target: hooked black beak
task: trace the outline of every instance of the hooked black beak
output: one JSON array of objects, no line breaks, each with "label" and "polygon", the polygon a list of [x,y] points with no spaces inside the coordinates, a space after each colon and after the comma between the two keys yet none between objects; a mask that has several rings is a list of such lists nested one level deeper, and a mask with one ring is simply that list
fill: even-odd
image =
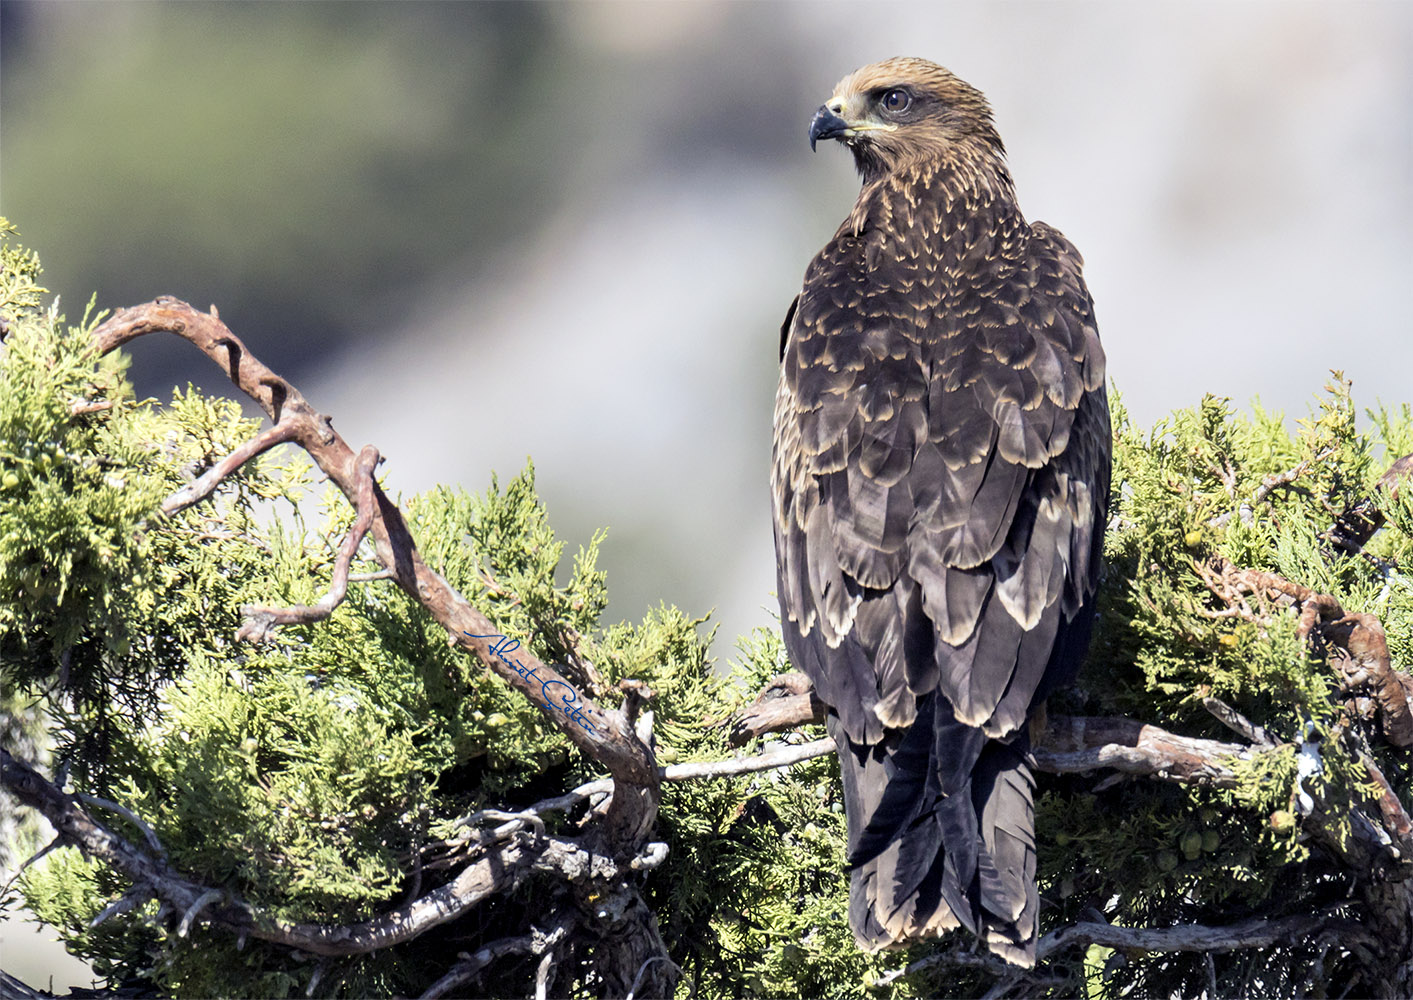
[{"label": "hooked black beak", "polygon": [[836,138],[842,135],[849,127],[845,121],[826,106],[821,106],[813,117],[810,127],[809,136],[812,152],[816,149],[817,140]]}]

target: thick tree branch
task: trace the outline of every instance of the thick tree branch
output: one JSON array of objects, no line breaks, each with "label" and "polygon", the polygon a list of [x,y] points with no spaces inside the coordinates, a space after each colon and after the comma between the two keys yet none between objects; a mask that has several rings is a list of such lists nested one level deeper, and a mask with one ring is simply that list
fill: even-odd
[{"label": "thick tree branch", "polygon": [[[488,618],[469,603],[424,562],[399,510],[373,483],[374,510],[370,531],[378,558],[394,580],[444,627],[453,643],[475,654],[484,664],[540,707],[578,748],[601,763],[622,786],[611,803],[601,832],[614,850],[635,851],[654,823],[659,795],[656,765],[651,752],[620,713],[604,710],[512,637],[502,636]],[[252,398],[282,431],[268,430],[219,467],[234,469],[237,456],[251,457],[272,436],[298,444],[357,508],[361,485],[370,478],[359,474],[358,457],[333,428],[329,418],[317,412],[291,384],[261,363],[213,312],[204,313],[177,299],[166,297],[118,312],[95,331],[94,341],[103,354],[148,333],[169,332],[190,341],[224,369],[234,384]]]},{"label": "thick tree branch", "polygon": [[618,879],[623,872],[614,860],[570,839],[547,837],[503,842],[466,865],[453,880],[419,898],[368,921],[346,925],[297,923],[281,920],[227,892],[199,884],[171,870],[164,861],[107,830],[92,818],[75,796],[65,794],[26,763],[0,747],[0,783],[23,803],[39,810],[66,841],[134,881],[134,892],[146,888],[180,914],[184,929],[199,921],[313,954],[341,956],[371,952],[407,941],[464,913],[485,898],[509,889],[532,871],[551,871],[572,882]]},{"label": "thick tree branch", "polygon": [[[1321,913],[1268,920],[1254,919],[1224,926],[1182,925],[1164,928],[1131,928],[1095,921],[1084,921],[1057,929],[1043,936],[1037,946],[1037,966],[1066,949],[1078,945],[1097,944],[1123,951],[1167,952],[1218,952],[1269,947],[1295,939],[1325,936],[1346,949],[1356,946],[1375,946],[1378,940],[1364,928],[1351,921],[1335,919]],[[1008,965],[994,956],[951,948],[926,956],[901,969],[895,970],[879,978],[879,986],[941,965],[978,968],[1000,977],[990,995],[1007,996],[1019,982],[1035,973]]]},{"label": "thick tree branch", "polygon": [[31,987],[8,973],[0,969],[0,996],[10,1000],[53,1000],[53,994],[42,992]]},{"label": "thick tree branch", "polygon": [[833,752],[835,748],[832,739],[826,737],[808,743],[784,747],[751,757],[729,759],[720,761],[671,765],[663,769],[662,776],[664,781],[673,782],[709,778],[734,776],[787,766]]},{"label": "thick tree branch", "polygon": [[1053,931],[1042,938],[1037,947],[1037,961],[1043,961],[1063,949],[1079,944],[1099,944],[1110,948],[1157,952],[1207,951],[1219,952],[1250,948],[1260,948],[1330,933],[1345,947],[1356,945],[1373,946],[1378,940],[1364,928],[1351,921],[1333,919],[1325,915],[1311,914],[1269,920],[1255,919],[1224,926],[1182,925],[1164,928],[1130,928],[1095,921],[1079,923]]},{"label": "thick tree branch", "polygon": [[[1075,773],[1110,768],[1130,774],[1156,777],[1165,780],[1231,787],[1237,782],[1228,762],[1253,754],[1250,746],[1184,737],[1130,719],[1050,716],[1043,732],[1033,735],[1032,749],[1037,769],[1051,773]],[[775,677],[759,697],[732,720],[732,739],[743,741],[768,732],[776,732],[822,721],[823,710],[805,675],[795,672]],[[829,747],[829,739],[810,744]]]},{"label": "thick tree branch", "polygon": [[1250,747],[1218,741],[1185,737],[1126,718],[1070,717],[1052,716],[1032,749],[1037,769],[1050,773],[1077,773],[1109,768],[1129,774],[1183,783],[1209,784],[1218,787],[1235,787],[1237,780],[1229,763],[1253,755]]},{"label": "thick tree branch", "polygon": [[[1339,919],[1323,914],[1307,914],[1274,919],[1254,919],[1223,926],[1181,925],[1163,928],[1132,928],[1095,921],[1085,921],[1052,931],[1041,939],[1037,947],[1037,965],[1068,948],[1096,944],[1124,952],[1201,952],[1207,955],[1210,969],[1210,954],[1286,944],[1293,940],[1316,940],[1346,952],[1366,954],[1378,945],[1377,937],[1354,921]],[[1023,980],[1032,977],[1034,972],[1013,972],[998,981],[985,996],[989,998],[1009,996]]]}]

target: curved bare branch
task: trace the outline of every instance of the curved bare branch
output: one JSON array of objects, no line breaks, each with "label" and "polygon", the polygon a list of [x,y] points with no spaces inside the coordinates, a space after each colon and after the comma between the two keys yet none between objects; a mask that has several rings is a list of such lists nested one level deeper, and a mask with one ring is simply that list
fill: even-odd
[{"label": "curved bare branch", "polygon": [[[620,712],[605,710],[513,638],[500,635],[492,623],[424,562],[398,507],[373,483],[374,510],[370,529],[378,559],[396,582],[443,626],[452,642],[473,654],[545,712],[554,724],[581,750],[601,763],[618,782],[637,789],[620,788],[610,805],[602,832],[607,843],[627,852],[634,852],[652,827],[660,797],[656,764],[650,748],[640,740]],[[357,508],[360,490],[370,477],[359,475],[359,458],[335,430],[329,418],[316,411],[293,385],[260,362],[214,313],[204,313],[175,298],[165,297],[118,312],[95,330],[94,341],[103,354],[146,334],[168,332],[188,340],[224,369],[234,384],[253,399],[282,431],[269,431],[231,457],[258,453],[257,445],[274,436],[298,444]]]}]

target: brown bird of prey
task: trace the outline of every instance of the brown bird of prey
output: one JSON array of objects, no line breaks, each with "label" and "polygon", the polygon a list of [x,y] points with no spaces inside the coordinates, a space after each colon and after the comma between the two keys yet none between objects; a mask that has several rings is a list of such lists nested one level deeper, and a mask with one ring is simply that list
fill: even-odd
[{"label": "brown bird of prey", "polygon": [[809,140],[840,139],[853,153],[863,186],[851,213],[811,263],[782,328],[781,367],[774,417],[773,512],[785,647],[828,708],[827,723],[840,759],[847,816],[851,925],[861,947],[896,947],[962,924],[1010,963],[1033,965],[1037,933],[1033,780],[1029,767],[1029,720],[1049,693],[1073,679],[1089,643],[1109,491],[1111,446],[1104,359],[1077,250],[1055,229],[1022,216],[986,98],[945,69],[918,58],[893,58],[846,75],[810,123]]}]

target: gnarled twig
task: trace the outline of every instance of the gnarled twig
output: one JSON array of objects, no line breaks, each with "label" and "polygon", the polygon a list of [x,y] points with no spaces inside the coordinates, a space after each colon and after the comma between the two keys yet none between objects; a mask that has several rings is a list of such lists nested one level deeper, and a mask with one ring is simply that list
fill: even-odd
[{"label": "gnarled twig", "polygon": [[330,589],[315,605],[284,608],[246,606],[241,609],[245,619],[236,637],[245,641],[264,641],[269,639],[277,626],[289,624],[307,624],[327,618],[346,596],[351,564],[359,546],[370,530],[376,510],[374,499],[375,480],[374,472],[380,459],[377,449],[366,445],[361,451],[355,466],[357,489],[355,502],[356,518],[339,550],[331,575]]},{"label": "gnarled twig", "polygon": [[[620,785],[599,832],[612,849],[635,853],[654,821],[659,797],[656,766],[651,751],[617,712],[606,711],[510,637],[501,636],[492,623],[425,564],[399,510],[373,482],[374,511],[370,530],[379,562],[394,574],[393,579],[441,623],[454,643],[478,656],[482,663],[539,706],[578,748],[601,763]],[[94,331],[97,349],[104,354],[148,333],[171,332],[191,342],[225,370],[233,383],[253,399],[282,431],[269,431],[232,455],[253,454],[272,435],[299,445],[357,508],[360,489],[369,477],[360,475],[358,457],[335,431],[329,418],[317,412],[295,387],[256,359],[214,312],[204,313],[177,299],[166,297],[118,312]]]},{"label": "gnarled twig", "polygon": [[1374,699],[1350,699],[1345,705],[1352,716],[1375,721],[1384,738],[1397,747],[1413,747],[1413,678],[1393,669],[1384,628],[1375,615],[1347,612],[1336,598],[1268,571],[1241,569],[1220,558],[1211,565],[1196,567],[1209,589],[1233,608],[1244,607],[1243,595],[1248,594],[1298,609],[1297,636],[1324,651],[1342,678],[1342,689],[1347,693],[1366,687],[1374,693]]}]

